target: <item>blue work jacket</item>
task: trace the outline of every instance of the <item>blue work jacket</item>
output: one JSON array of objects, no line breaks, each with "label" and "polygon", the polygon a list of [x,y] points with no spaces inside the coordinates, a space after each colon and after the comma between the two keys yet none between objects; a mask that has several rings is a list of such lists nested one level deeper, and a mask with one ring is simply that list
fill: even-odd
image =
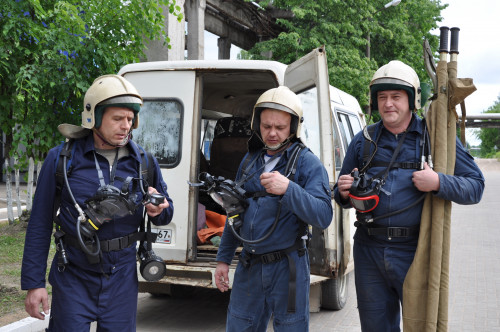
[{"label": "blue work jacket", "polygon": [[[439,173],[440,186],[439,191],[431,193],[443,199],[455,202],[459,204],[475,204],[480,201],[484,188],[484,178],[473,158],[463,147],[457,137],[456,146],[456,159],[454,175]],[[389,172],[382,190],[379,194],[379,203],[372,213],[374,217],[380,216],[409,206],[425,194],[417,189],[412,182],[412,175],[417,169],[392,168]],[[424,128],[424,121],[414,114],[404,142],[395,162],[419,163],[421,159],[421,140]],[[384,128],[382,121],[378,121],[372,139],[374,140],[380,134],[373,162],[380,161],[390,162],[403,134],[396,135]],[[410,227],[420,224],[423,201],[405,211],[386,218],[376,219],[374,223],[383,227]],[[365,140],[362,131],[354,137],[349,146],[339,176],[351,173],[354,168],[362,169]],[[383,246],[390,245],[416,247],[418,236],[388,239],[382,236],[369,236],[364,227],[358,227],[355,236],[356,240],[366,244]],[[334,187],[334,198],[343,208],[351,208],[349,201],[342,201],[337,186]],[[370,167],[366,173],[367,177],[371,178],[387,168],[383,167]],[[373,152],[374,147],[371,143],[370,150],[370,156]]]},{"label": "blue work jacket", "polygon": [[[53,228],[53,209],[56,192],[56,171],[61,145],[50,150],[39,175],[30,218],[27,229],[22,266],[21,283],[22,289],[44,288],[45,284],[46,265]],[[86,206],[84,202],[95,194],[100,185],[94,157],[95,152],[93,134],[75,141],[71,161],[71,172],[68,178],[70,188],[77,202],[83,210]],[[82,250],[66,244],[67,254],[70,264],[89,271],[110,274],[128,264],[136,264],[136,247],[132,246],[121,250],[102,253],[102,264],[90,264]],[[137,231],[142,222],[144,208],[141,203],[143,195],[138,188],[137,202],[138,207],[133,214],[105,222],[96,233],[101,241],[125,236]],[[129,142],[127,146],[129,150],[129,156],[123,157],[118,160],[114,185],[117,189],[122,187],[122,180],[130,176],[139,178],[139,166],[141,162],[141,152],[137,146]],[[61,197],[59,218],[62,231],[76,238],[76,223],[79,215],[68,192],[68,188],[64,186]],[[162,177],[158,163],[155,158],[155,183],[148,184],[166,197],[171,207],[163,210],[161,214],[151,219],[155,225],[166,225],[171,221],[173,214],[173,204],[167,193],[167,187]],[[108,160],[99,154],[95,153],[104,177],[105,184],[110,184],[110,166]],[[148,174],[148,178],[152,179],[153,175]],[[58,253],[53,258],[57,259]]]},{"label": "blue work jacket", "polygon": [[[307,147],[301,153],[298,160],[295,177],[291,179],[285,194],[280,197],[267,195],[262,197],[247,199],[248,206],[243,215],[243,224],[240,230],[240,234],[244,239],[253,240],[259,239],[268,233],[277,216],[279,203],[281,199],[281,210],[276,228],[268,238],[257,244],[243,244],[245,250],[256,255],[280,250],[291,247],[296,241],[302,226],[300,220],[310,225],[323,229],[328,227],[331,223],[333,214],[331,202],[331,194],[327,172],[321,162]],[[264,168],[264,150],[251,157],[259,159],[254,163],[246,163],[246,167],[249,167],[248,175],[242,186],[246,192],[257,192],[266,190],[260,183],[260,177]],[[216,260],[230,264],[236,249],[241,244],[234,235],[226,222]],[[295,143],[283,152],[277,164],[272,171],[278,171],[283,175],[292,150],[299,143]],[[236,182],[241,181],[243,161],[237,173]]]}]

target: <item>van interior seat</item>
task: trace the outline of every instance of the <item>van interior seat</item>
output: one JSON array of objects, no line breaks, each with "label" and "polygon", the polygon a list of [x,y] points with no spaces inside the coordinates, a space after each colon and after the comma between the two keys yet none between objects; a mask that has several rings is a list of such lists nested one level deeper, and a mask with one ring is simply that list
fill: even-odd
[{"label": "van interior seat", "polygon": [[215,126],[214,133],[214,138],[211,144],[210,153],[210,174],[223,177],[227,179],[234,180],[239,166],[248,149],[247,144],[251,135],[250,120],[239,117],[226,117],[218,120]]}]

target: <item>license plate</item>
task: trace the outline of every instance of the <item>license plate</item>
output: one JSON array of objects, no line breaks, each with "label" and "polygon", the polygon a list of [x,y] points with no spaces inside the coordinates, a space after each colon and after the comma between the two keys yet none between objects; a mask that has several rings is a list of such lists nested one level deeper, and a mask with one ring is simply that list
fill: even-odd
[{"label": "license plate", "polygon": [[172,240],[172,230],[170,229],[157,229],[151,228],[152,232],[154,232],[158,234],[156,241],[156,243],[159,243],[170,244]]}]

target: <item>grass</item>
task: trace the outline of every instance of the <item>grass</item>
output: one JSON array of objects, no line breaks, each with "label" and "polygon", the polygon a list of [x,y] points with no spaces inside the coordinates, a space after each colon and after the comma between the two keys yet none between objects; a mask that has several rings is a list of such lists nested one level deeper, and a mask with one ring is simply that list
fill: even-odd
[{"label": "grass", "polygon": [[23,252],[25,229],[20,225],[18,220],[13,225],[1,225],[0,228],[0,317],[24,308],[24,302],[25,292],[21,290],[19,282],[21,273],[21,264]]},{"label": "grass", "polygon": [[[17,262],[22,259],[24,243],[24,233],[20,232],[9,235],[0,235],[0,251],[2,254],[0,257],[0,264],[13,263]],[[11,226],[15,227],[15,225],[2,226],[5,227],[11,227]]]},{"label": "grass", "polygon": [[13,287],[5,287],[2,285],[0,285],[0,317],[17,311],[23,310],[24,306],[24,300],[25,296],[24,292],[20,292],[17,288]]},{"label": "grass", "polygon": [[[0,225],[0,317],[9,314],[21,311],[24,311],[24,300],[26,295],[26,291],[21,290],[20,281],[22,260],[24,247],[26,227],[27,223],[16,219],[12,225],[4,224]],[[55,247],[52,243],[48,259],[51,261],[55,252]],[[51,289],[50,284],[47,284],[47,290],[51,295]]]}]

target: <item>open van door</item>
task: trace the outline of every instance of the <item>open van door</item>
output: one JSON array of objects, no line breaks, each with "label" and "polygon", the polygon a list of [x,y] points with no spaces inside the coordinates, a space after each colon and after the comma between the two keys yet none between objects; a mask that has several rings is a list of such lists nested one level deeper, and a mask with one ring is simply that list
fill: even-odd
[{"label": "open van door", "polygon": [[[194,194],[186,183],[190,176],[193,150],[190,146],[196,146],[197,140],[194,139],[191,131],[183,130],[184,127],[197,128],[199,107],[194,97],[198,88],[196,75],[195,71],[168,71],[149,67],[151,63],[140,63],[124,67],[120,73],[134,85],[144,99],[144,103],[141,109],[141,124],[134,132],[134,141],[155,155],[163,172],[163,177],[169,189],[170,194],[175,203],[175,213],[172,222],[165,226],[153,226],[153,231],[159,234],[153,246],[155,253],[160,257],[167,257],[170,263],[186,264],[190,254],[189,250],[192,246],[192,226],[186,222],[186,213],[192,219],[195,212],[190,202],[194,202]],[[127,70],[135,66],[144,67],[144,69]]]},{"label": "open van door", "polygon": [[[324,47],[320,47],[288,66],[284,78],[284,84],[300,96],[304,112],[304,120],[301,134],[301,138],[304,142],[318,157],[326,168],[332,190],[335,183],[334,136],[332,131],[336,128],[333,124],[330,94],[330,90],[327,61]],[[346,262],[343,258],[344,250],[344,228],[343,221],[344,215],[342,209],[332,200],[334,211],[332,223],[327,229],[323,230],[311,227],[312,238],[309,247],[309,251],[312,279],[316,277],[320,280],[328,278],[321,283],[322,299],[322,307],[337,310],[342,308],[345,304],[347,296],[347,285],[348,275],[343,275],[346,268]]]},{"label": "open van door", "polygon": [[[325,166],[330,180],[333,180],[334,174],[334,165],[332,145],[332,115],[330,105],[329,80],[327,62],[324,47],[320,47],[311,52],[288,66],[285,73],[284,84],[297,94],[310,89],[316,88],[317,94],[317,109],[319,114],[320,134],[320,144],[321,148],[319,157]],[[306,114],[308,108],[304,107],[304,118],[311,114]]]}]

